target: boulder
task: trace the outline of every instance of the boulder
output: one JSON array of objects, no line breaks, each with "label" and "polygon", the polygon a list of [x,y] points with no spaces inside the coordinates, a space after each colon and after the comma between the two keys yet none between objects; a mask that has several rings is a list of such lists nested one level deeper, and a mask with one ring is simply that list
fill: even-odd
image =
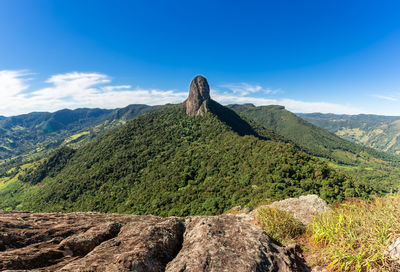
[{"label": "boulder", "polygon": [[400,263],[400,238],[395,238],[391,244],[390,244],[388,248],[384,253],[388,256],[393,260]]},{"label": "boulder", "polygon": [[301,196],[298,198],[289,198],[284,200],[273,202],[272,204],[266,205],[261,206],[252,212],[252,215],[256,217],[258,214],[258,209],[265,207],[280,209],[292,214],[294,217],[305,225],[306,225],[312,222],[314,217],[319,215],[324,212],[330,209],[326,202],[317,195],[307,195],[305,196]]},{"label": "boulder", "polygon": [[276,246],[264,232],[259,228],[253,224],[251,217],[245,214],[236,215],[226,214],[226,215],[211,217],[190,217],[185,221],[186,230],[182,247],[178,254],[166,267],[166,272],[191,271],[257,271],[309,271],[304,262],[294,247],[287,248]]}]

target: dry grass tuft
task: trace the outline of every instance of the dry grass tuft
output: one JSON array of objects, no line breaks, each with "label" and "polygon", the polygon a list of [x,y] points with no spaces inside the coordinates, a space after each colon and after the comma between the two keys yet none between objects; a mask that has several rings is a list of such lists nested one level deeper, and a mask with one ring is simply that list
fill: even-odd
[{"label": "dry grass tuft", "polygon": [[257,219],[260,224],[267,235],[276,242],[281,245],[286,245],[294,241],[299,237],[305,232],[305,228],[303,224],[292,216],[290,213],[278,209],[266,207],[258,209],[258,215]]},{"label": "dry grass tuft", "polygon": [[310,228],[310,232],[314,245],[319,248],[312,254],[313,258],[318,258],[319,263],[323,262],[328,263],[330,268],[335,271],[373,271],[398,271],[393,268],[394,264],[384,253],[390,244],[395,238],[400,237],[400,196],[392,196],[392,195],[370,201],[352,200],[338,204],[330,211],[326,212],[315,219]]}]

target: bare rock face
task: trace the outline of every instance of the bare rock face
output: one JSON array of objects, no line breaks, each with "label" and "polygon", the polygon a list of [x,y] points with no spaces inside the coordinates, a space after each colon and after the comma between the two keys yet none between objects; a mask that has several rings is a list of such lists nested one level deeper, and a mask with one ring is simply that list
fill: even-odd
[{"label": "bare rock face", "polygon": [[75,255],[83,256],[93,250],[96,246],[100,244],[104,241],[108,240],[114,237],[119,233],[122,224],[109,222],[107,223],[102,223],[89,229],[86,232],[72,235],[62,241],[61,242],[59,248],[70,252],[71,256]]},{"label": "bare rock face", "polygon": [[245,214],[237,215],[228,214],[215,217],[189,217],[186,221],[186,231],[184,235],[184,240],[182,248],[176,257],[166,266],[166,271],[170,272],[181,271],[272,271],[278,272],[289,271],[308,271],[302,259],[296,253],[295,248],[285,248],[274,245],[268,236],[263,233],[261,229],[252,224],[251,217]]},{"label": "bare rock face", "polygon": [[154,216],[146,216],[88,213],[73,213],[67,214],[10,212],[0,211],[0,271],[143,271],[155,272],[164,271],[176,272],[185,271],[309,271],[295,247],[280,247],[274,244],[266,234],[254,224],[251,217],[246,214],[239,215],[199,216],[183,218],[174,217],[162,218]]},{"label": "bare rock face", "polygon": [[389,246],[387,250],[383,253],[388,256],[393,260],[394,260],[399,263],[400,263],[400,238],[396,238]]},{"label": "bare rock face", "polygon": [[197,115],[203,116],[207,111],[207,104],[210,99],[210,89],[207,81],[204,77],[199,75],[194,78],[191,83],[190,87],[189,96],[184,103],[186,107],[186,113],[190,116],[199,116]]},{"label": "bare rock face", "polygon": [[164,271],[167,263],[173,259],[181,248],[182,240],[184,229],[183,220],[175,218],[142,217],[139,221],[130,222],[122,228],[120,234],[116,237],[101,244],[86,256],[61,268],[61,271],[92,271],[142,271],[157,272]]}]

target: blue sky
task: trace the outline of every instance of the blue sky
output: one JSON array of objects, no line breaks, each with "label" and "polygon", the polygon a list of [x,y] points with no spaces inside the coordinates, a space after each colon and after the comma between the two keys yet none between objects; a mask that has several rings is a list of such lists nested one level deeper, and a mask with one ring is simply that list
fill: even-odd
[{"label": "blue sky", "polygon": [[257,105],[280,104],[295,112],[369,113],[391,115],[400,115],[400,1],[320,1],[173,1],[153,1],[29,0],[0,0],[0,115],[8,116],[34,111],[53,111],[64,108],[92,107],[113,108],[135,103],[155,104],[178,103],[185,99],[190,81],[197,73],[207,76],[212,89],[212,97],[222,103],[253,103]]}]

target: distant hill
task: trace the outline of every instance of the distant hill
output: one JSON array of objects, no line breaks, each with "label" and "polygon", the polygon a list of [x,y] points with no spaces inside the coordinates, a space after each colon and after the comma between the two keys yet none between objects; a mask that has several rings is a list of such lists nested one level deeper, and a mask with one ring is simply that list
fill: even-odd
[{"label": "distant hill", "polygon": [[[172,105],[136,118],[121,127],[106,133],[74,151],[65,148],[58,151],[50,157],[32,165],[16,179],[9,181],[0,192],[0,209],[18,209],[38,211],[82,211],[125,212],[139,214],[174,215],[219,214],[237,205],[246,206],[254,206],[261,202],[266,202],[304,194],[317,194],[330,202],[350,196],[365,196],[372,191],[368,186],[354,183],[352,179],[331,168],[328,164],[303,152],[279,135],[253,121],[241,117],[233,111],[208,98],[193,94],[194,100],[189,99],[181,105]],[[200,81],[199,86],[206,85]]]},{"label": "distant hill", "polygon": [[318,157],[328,161],[331,166],[354,177],[359,182],[372,186],[379,191],[388,192],[391,190],[397,190],[400,186],[400,172],[399,157],[392,154],[387,153],[357,144],[341,138],[321,127],[315,125],[286,110],[283,106],[264,106],[256,107],[251,104],[245,104],[243,105],[229,105],[228,107],[238,112],[242,115],[255,120],[261,124],[272,129],[277,133],[290,140],[307,153]]},{"label": "distant hill", "polygon": [[112,111],[100,109],[85,109],[69,110],[65,109],[53,113],[41,112],[37,112],[11,117],[0,119],[0,159],[4,159],[29,152],[42,150],[48,146],[56,145],[57,146],[67,137],[79,132],[85,130],[92,125],[98,123],[103,122]]},{"label": "distant hill", "polygon": [[34,154],[57,148],[65,144],[71,144],[77,142],[87,141],[107,130],[125,123],[135,117],[158,109],[164,106],[151,106],[135,104],[124,108],[111,110],[99,109],[81,109],[71,110],[65,109],[53,113],[43,112],[36,112],[10,117],[0,118],[0,161],[20,155]]},{"label": "distant hill", "polygon": [[322,127],[339,136],[350,141],[358,143],[390,153],[396,154],[400,154],[400,116],[394,116],[366,115],[365,114],[355,115],[342,115],[328,114],[315,113],[311,114],[299,114],[300,117],[318,126]]},{"label": "distant hill", "polygon": [[235,104],[226,106],[258,122],[263,125],[272,129],[277,133],[292,141],[305,151],[310,154],[331,159],[339,163],[358,164],[347,153],[358,156],[372,157],[388,160],[397,160],[393,156],[365,147],[343,139],[338,136],[319,126],[302,119],[293,113],[278,105],[262,106],[257,107],[251,104],[247,104],[239,105]]}]

